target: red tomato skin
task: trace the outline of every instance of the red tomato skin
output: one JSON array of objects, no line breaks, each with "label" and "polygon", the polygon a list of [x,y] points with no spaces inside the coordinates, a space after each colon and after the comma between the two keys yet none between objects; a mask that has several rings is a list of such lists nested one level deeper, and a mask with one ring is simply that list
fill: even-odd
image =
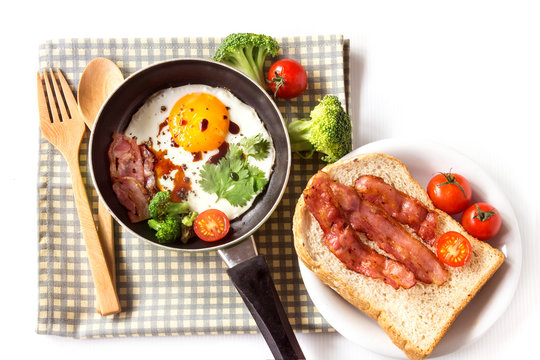
[{"label": "red tomato skin", "polygon": [[[281,59],[274,63],[269,69],[267,77],[268,85],[276,97],[287,99],[294,98],[302,94],[306,90],[308,81],[307,73],[303,66],[298,62],[292,59]],[[273,81],[276,76],[276,71],[279,76],[284,77],[284,83],[276,89],[277,84]]]},{"label": "red tomato skin", "polygon": [[[447,173],[445,174],[439,173],[432,178],[428,184],[427,189],[428,194],[434,205],[439,209],[451,215],[456,214],[464,210],[470,203],[472,195],[472,190],[470,185],[466,178],[459,174],[453,173]],[[448,181],[445,175],[449,175],[455,178],[455,181],[460,184],[463,190],[455,184],[443,184]]]},{"label": "red tomato skin", "polygon": [[[501,227],[502,220],[497,209],[487,203],[479,202],[470,206],[463,212],[461,220],[463,226],[467,232],[478,239],[485,241],[490,239],[497,235]],[[495,212],[489,218],[483,221],[477,217],[479,208],[481,212]]]},{"label": "red tomato skin", "polygon": [[[226,236],[228,232],[230,227],[230,223],[228,217],[221,211],[217,209],[209,209],[200,213],[196,218],[193,225],[193,228],[196,234],[200,239],[204,241],[211,242],[219,240]],[[214,221],[221,224],[222,228],[217,232],[212,233],[211,229],[205,229],[205,225],[210,221]]]},{"label": "red tomato skin", "polygon": [[[446,264],[453,267],[460,267],[466,264],[470,259],[472,251],[471,245],[469,241],[466,237],[459,233],[454,231],[450,231],[445,233],[438,239],[437,246],[437,255],[440,261]],[[455,243],[459,245],[460,250],[466,249],[466,253],[461,257],[455,258],[457,257],[445,256],[445,255],[450,253],[447,250]],[[451,240],[455,240],[454,242]]]}]

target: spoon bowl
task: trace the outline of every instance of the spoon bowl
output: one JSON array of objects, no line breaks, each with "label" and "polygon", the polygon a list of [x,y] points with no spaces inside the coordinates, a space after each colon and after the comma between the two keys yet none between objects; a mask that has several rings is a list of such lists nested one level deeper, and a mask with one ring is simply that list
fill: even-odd
[{"label": "spoon bowl", "polygon": [[79,107],[85,119],[87,125],[91,130],[96,117],[104,102],[109,96],[124,80],[123,74],[115,63],[108,59],[104,58],[96,58],[88,63],[80,79],[78,91],[78,99]]}]

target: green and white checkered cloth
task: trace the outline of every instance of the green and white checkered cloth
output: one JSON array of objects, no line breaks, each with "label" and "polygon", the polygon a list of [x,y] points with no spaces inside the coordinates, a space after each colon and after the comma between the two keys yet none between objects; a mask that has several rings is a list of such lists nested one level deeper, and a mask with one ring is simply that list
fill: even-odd
[{"label": "green and white checkered cloth", "polygon": [[[123,311],[113,316],[103,317],[97,313],[93,284],[75,206],[68,168],[61,154],[42,137],[40,142],[39,173],[39,292],[38,333],[81,338],[133,336],[156,336],[202,334],[237,334],[258,332],[257,326],[228,277],[225,265],[217,253],[180,253],[161,249],[135,237],[115,223],[117,278],[117,288]],[[291,224],[296,202],[311,175],[324,165],[318,158],[304,160],[294,155],[288,187],[278,208],[255,235],[258,251],[266,257],[278,292],[294,330],[302,332],[323,332],[334,331],[322,317],[311,301],[301,278],[293,243]],[[66,39],[47,41],[39,46],[40,68],[60,68],[76,91],[81,73],[89,61],[96,57],[106,57],[115,62],[126,76],[153,63],[174,58],[211,58],[222,38],[192,38],[94,39]],[[307,117],[311,109],[326,94],[336,94],[346,107],[349,93],[348,41],[337,35],[276,38],[281,46],[279,57],[293,58],[301,62],[308,72],[309,82],[307,91],[297,99],[276,101],[286,120]],[[80,162],[90,201],[97,214],[97,195],[86,172],[87,154],[87,136],[81,145]]]}]

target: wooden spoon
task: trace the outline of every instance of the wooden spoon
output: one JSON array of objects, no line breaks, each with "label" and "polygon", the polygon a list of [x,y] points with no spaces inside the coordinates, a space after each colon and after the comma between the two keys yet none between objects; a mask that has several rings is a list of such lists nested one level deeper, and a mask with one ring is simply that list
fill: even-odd
[{"label": "wooden spoon", "polygon": [[[99,111],[104,102],[109,96],[124,80],[122,73],[115,63],[105,58],[96,58],[88,63],[81,77],[78,88],[78,104],[87,126],[91,129]],[[114,285],[116,277],[114,245],[114,225],[112,217],[100,199],[98,206],[98,232],[102,245],[110,275]],[[101,313],[100,306],[98,303],[97,311]]]}]

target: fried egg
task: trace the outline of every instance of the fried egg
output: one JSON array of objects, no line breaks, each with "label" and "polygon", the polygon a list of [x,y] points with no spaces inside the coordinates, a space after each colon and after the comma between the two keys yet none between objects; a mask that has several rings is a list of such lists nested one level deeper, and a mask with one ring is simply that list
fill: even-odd
[{"label": "fried egg", "polygon": [[263,123],[254,109],[241,101],[226,89],[199,84],[192,84],[183,86],[161,90],[151,96],[132,117],[125,134],[136,138],[139,144],[146,143],[158,160],[154,167],[158,188],[163,191],[170,191],[173,201],[187,201],[191,209],[198,212],[213,208],[223,211],[231,220],[239,216],[249,209],[255,200],[255,196],[244,206],[233,206],[225,199],[218,199],[217,195],[204,191],[200,185],[200,171],[206,162],[217,163],[225,154],[230,144],[238,144],[243,138],[255,136],[259,134],[270,143],[269,155],[264,160],[257,160],[250,156],[247,160],[250,164],[258,167],[268,180],[272,172],[275,156],[272,140]]}]

